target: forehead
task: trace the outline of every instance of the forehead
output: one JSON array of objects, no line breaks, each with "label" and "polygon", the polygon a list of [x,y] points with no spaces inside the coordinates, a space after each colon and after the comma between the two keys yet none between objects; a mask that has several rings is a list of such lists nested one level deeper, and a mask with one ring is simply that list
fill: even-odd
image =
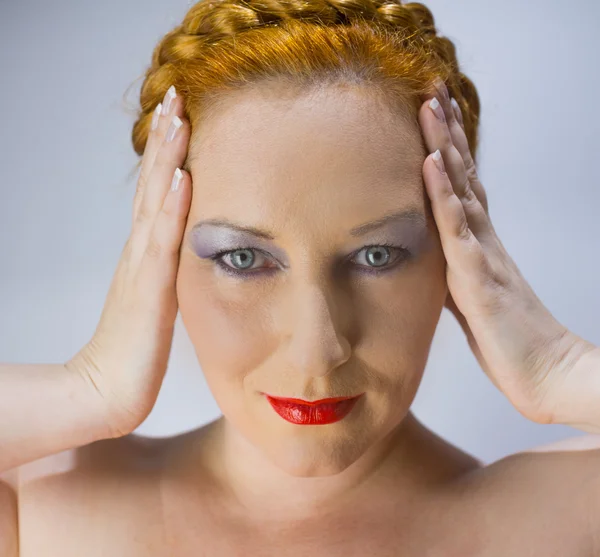
[{"label": "forehead", "polygon": [[271,84],[238,91],[223,98],[200,125],[195,127],[190,147],[190,158],[194,192],[190,214],[209,218],[223,216],[252,224],[267,223],[273,228],[294,225],[294,216],[299,218],[298,226],[302,226],[307,215],[328,221],[361,222],[404,207],[424,207],[422,167],[426,154],[416,114],[394,112],[386,101],[364,86],[351,85],[322,87],[306,93]]}]

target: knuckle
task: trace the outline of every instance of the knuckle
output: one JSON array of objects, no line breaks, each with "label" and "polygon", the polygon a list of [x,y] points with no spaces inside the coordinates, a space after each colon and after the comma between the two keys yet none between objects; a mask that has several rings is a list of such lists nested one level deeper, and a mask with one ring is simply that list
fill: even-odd
[{"label": "knuckle", "polygon": [[124,249],[124,256],[130,261],[135,258],[135,255],[140,253],[145,242],[145,238],[147,234],[146,230],[140,226],[134,226],[131,231],[130,236],[127,243],[128,245],[126,249]]},{"label": "knuckle", "polygon": [[477,268],[479,269],[480,275],[484,277],[484,284],[494,291],[500,290],[502,286],[502,282],[499,278],[498,274],[490,263],[489,259],[484,249],[482,249],[480,243],[476,252]]},{"label": "knuckle", "polygon": [[478,174],[476,169],[472,158],[470,152],[467,152],[465,159],[465,166],[467,175],[470,181],[474,182],[478,180]]},{"label": "knuckle", "polygon": [[136,196],[141,194],[144,190],[148,181],[146,176],[146,172],[142,171],[138,179],[137,183],[136,192]]},{"label": "knuckle", "polygon": [[469,179],[465,175],[465,178],[461,185],[460,189],[461,195],[462,198],[468,201],[474,196]]},{"label": "knuckle", "polygon": [[153,166],[153,170],[159,168],[163,166],[165,162],[167,149],[166,148],[169,144],[163,139],[158,147],[155,158]]},{"label": "knuckle", "polygon": [[481,207],[480,201],[470,186],[468,186],[462,199],[463,205],[466,211],[470,213],[478,213]]},{"label": "knuckle", "polygon": [[142,223],[150,221],[151,217],[151,213],[147,204],[142,200],[139,205],[139,209],[136,216],[136,222],[141,224]]},{"label": "knuckle", "polygon": [[466,218],[460,217],[459,226],[457,237],[458,236],[459,240],[467,242],[471,239],[472,235],[467,222]]},{"label": "knuckle", "polygon": [[451,210],[454,214],[454,218],[453,220],[456,224],[455,234],[460,240],[467,241],[471,238],[471,232],[469,228],[469,225],[462,202],[454,196],[455,197],[449,201],[452,206]]},{"label": "knuckle", "polygon": [[153,233],[149,239],[145,249],[145,253],[148,258],[156,260],[160,258],[164,252],[164,249]]},{"label": "knuckle", "polygon": [[[164,199],[161,209],[161,212],[163,216],[162,219],[166,218],[168,223],[169,222],[174,219],[178,213],[176,204],[167,202],[167,198]],[[168,197],[168,192],[167,195]]]},{"label": "knuckle", "polygon": [[177,137],[171,142],[167,142],[165,137],[162,141],[157,151],[153,167],[153,170],[156,169],[160,172],[162,170],[167,166],[171,166],[173,163],[173,149],[176,148],[176,142],[177,138],[181,135],[183,130],[183,125],[177,133]]},{"label": "knuckle", "polygon": [[130,260],[134,250],[133,245],[134,247],[135,239],[134,234],[130,234],[130,235],[125,244],[122,251],[121,258],[120,262],[126,262]]}]

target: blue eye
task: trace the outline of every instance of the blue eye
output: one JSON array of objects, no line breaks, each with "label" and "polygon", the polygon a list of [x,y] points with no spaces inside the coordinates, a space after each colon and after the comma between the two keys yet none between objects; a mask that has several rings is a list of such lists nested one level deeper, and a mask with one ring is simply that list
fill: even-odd
[{"label": "blue eye", "polygon": [[[249,271],[246,269],[250,269],[256,258],[253,254],[256,253],[260,253],[262,258],[264,256],[261,251],[254,248],[248,248],[240,247],[232,250],[222,251],[211,256],[210,259],[215,261],[221,269],[232,275],[244,278],[250,278],[249,275],[261,274],[265,271]],[[240,261],[243,266],[241,269],[225,263],[224,260],[227,257],[232,258],[236,261]],[[270,269],[276,268],[275,266]]]},{"label": "blue eye", "polygon": [[[257,257],[252,254],[257,253],[263,258],[267,255],[260,250],[253,248],[240,247],[232,250],[220,251],[209,258],[228,274],[243,278],[249,278],[253,275],[269,273],[278,268],[277,266],[258,268],[259,270],[250,270]],[[396,246],[386,243],[366,246],[356,253],[367,252],[367,265],[358,265],[360,272],[376,275],[384,273],[397,267],[398,263],[409,260],[412,256],[411,252],[404,246]],[[223,261],[227,257],[234,260],[236,266],[232,266]],[[390,252],[396,252],[398,256],[394,259]],[[376,266],[371,266],[369,261],[374,262]],[[351,256],[349,260],[355,259]]]}]

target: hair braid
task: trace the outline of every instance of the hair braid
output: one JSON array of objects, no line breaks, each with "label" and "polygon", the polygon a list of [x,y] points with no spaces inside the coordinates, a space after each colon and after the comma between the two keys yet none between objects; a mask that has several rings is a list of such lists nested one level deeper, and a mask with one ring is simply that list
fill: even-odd
[{"label": "hair braid", "polygon": [[133,146],[138,155],[142,155],[147,141],[153,109],[161,101],[170,85],[174,84],[184,97],[186,112],[193,126],[221,92],[264,79],[280,76],[302,83],[315,83],[333,76],[341,77],[358,76],[366,82],[375,83],[403,105],[420,106],[419,95],[425,93],[436,76],[440,76],[461,108],[467,137],[474,159],[477,155],[480,106],[477,90],[471,80],[460,71],[454,44],[448,38],[437,35],[433,14],[424,4],[385,0],[201,0],[190,8],[182,23],[166,34],[156,46],[140,92],[140,108],[132,133]]}]

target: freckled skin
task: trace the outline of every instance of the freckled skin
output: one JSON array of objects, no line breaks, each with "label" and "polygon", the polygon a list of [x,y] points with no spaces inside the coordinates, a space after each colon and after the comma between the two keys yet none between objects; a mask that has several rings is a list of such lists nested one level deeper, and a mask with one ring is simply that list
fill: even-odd
[{"label": "freckled skin", "polygon": [[[222,453],[232,455],[229,480],[244,493],[250,480],[257,491],[285,494],[290,506],[305,501],[328,501],[348,490],[381,459],[408,411],[418,388],[447,292],[444,255],[423,183],[422,167],[426,154],[415,113],[402,118],[390,112],[385,103],[363,88],[327,89],[307,95],[283,96],[271,85],[225,99],[218,114],[194,132],[192,158],[193,194],[176,285],[181,315],[210,388],[224,415]],[[244,280],[226,275],[212,260],[201,257],[191,234],[194,223],[207,218],[221,218],[271,231],[275,237],[264,249],[269,254],[254,265],[275,268],[275,272]],[[358,266],[370,264],[363,254],[360,264],[344,262],[342,258],[375,241],[349,235],[349,229],[392,212],[417,207],[426,217],[427,227],[413,259],[380,276],[362,274]],[[276,414],[260,391],[279,396],[313,399],[366,393],[350,414],[338,423],[321,426],[301,426],[288,423]],[[408,226],[401,235],[413,245],[418,234]],[[285,267],[278,268],[275,253],[285,256]],[[212,236],[226,238],[226,231]]]}]

